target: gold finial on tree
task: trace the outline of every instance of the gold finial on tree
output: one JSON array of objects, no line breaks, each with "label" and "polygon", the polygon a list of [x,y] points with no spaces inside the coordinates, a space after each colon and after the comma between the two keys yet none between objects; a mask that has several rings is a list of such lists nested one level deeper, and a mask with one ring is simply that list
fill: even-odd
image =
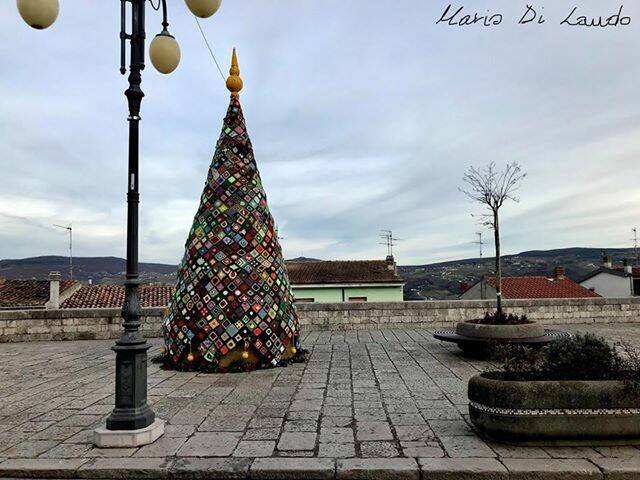
[{"label": "gold finial on tree", "polygon": [[243,87],[243,82],[239,75],[240,75],[240,71],[239,67],[235,47],[233,50],[231,67],[229,71],[230,75],[227,79],[226,82],[227,89],[231,92],[231,95],[235,97],[239,96],[239,92]]}]

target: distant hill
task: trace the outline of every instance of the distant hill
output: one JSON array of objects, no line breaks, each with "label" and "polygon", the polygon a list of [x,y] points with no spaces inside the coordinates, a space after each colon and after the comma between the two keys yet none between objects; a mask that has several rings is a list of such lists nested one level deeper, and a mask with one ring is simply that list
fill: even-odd
[{"label": "distant hill", "polygon": [[[9,279],[46,279],[51,271],[59,271],[65,279],[69,277],[69,258],[62,256],[40,256],[28,258],[0,260],[0,276]],[[126,260],[118,257],[75,257],[73,261],[74,279],[86,282],[90,280],[94,283],[123,283],[125,275]],[[173,284],[176,280],[177,265],[173,265],[157,263],[139,263],[141,281],[148,283],[160,283]],[[318,259],[303,257],[299,257],[291,260],[303,262],[319,261]]]},{"label": "distant hill", "polygon": [[[46,279],[50,271],[59,271],[65,279],[69,277],[69,258],[61,256],[42,256],[29,258],[0,260],[0,276],[10,279]],[[73,259],[74,279],[85,281],[91,280],[95,283],[123,283],[126,266],[126,260],[116,257],[78,257]],[[157,263],[140,263],[140,272],[142,281],[149,283],[173,283],[176,277],[176,266]]]},{"label": "distant hill", "polygon": [[[494,271],[494,257],[484,257],[455,260],[430,264],[398,267],[400,273],[405,280],[405,299],[449,299],[456,298],[460,292],[461,283],[473,284],[484,275],[492,275]],[[533,250],[503,257],[503,274],[508,276],[527,275],[550,275],[554,267],[559,265],[564,266],[568,277],[577,280],[601,265],[604,249],[576,247],[552,250]],[[13,260],[0,260],[0,276],[10,279],[23,278],[46,279],[50,271],[60,271],[64,278],[68,278],[69,270],[68,257],[56,256],[43,256]],[[123,283],[125,267],[125,259],[114,257],[74,257],[74,278],[85,282],[90,279],[95,283]],[[146,283],[175,283],[177,266],[157,263],[140,263],[141,280]],[[615,262],[621,262],[623,258],[634,259],[634,249],[606,248],[606,253],[612,256]],[[291,260],[300,261],[318,261],[318,259],[300,257]]]},{"label": "distant hill", "polygon": [[[483,257],[449,261],[415,266],[399,266],[399,271],[405,280],[405,299],[451,299],[459,296],[461,283],[475,284],[483,275],[493,275],[495,271],[495,257]],[[634,249],[571,247],[551,250],[532,250],[513,255],[506,255],[502,257],[503,276],[537,275],[550,275],[555,266],[564,266],[568,277],[574,280],[579,280],[587,274],[601,265],[604,251],[620,264],[624,258],[634,259]]]}]

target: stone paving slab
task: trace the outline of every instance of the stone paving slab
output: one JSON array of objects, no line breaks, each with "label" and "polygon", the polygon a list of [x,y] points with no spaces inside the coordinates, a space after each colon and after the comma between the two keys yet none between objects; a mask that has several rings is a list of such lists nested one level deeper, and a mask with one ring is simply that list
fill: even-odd
[{"label": "stone paving slab", "polygon": [[418,461],[422,474],[422,478],[430,480],[450,480],[454,478],[457,480],[473,480],[477,479],[506,480],[509,478],[509,472],[505,466],[498,460],[489,458],[419,458]]},{"label": "stone paving slab", "polygon": [[420,480],[420,472],[416,460],[412,458],[357,458],[353,459],[337,460],[336,477],[339,480]]},{"label": "stone paving slab", "polygon": [[602,458],[600,459],[593,460],[593,463],[602,470],[606,480],[635,480],[640,478],[640,458]]},{"label": "stone paving slab", "polygon": [[317,458],[260,458],[255,460],[251,466],[249,473],[249,478],[253,480],[296,480],[300,479],[311,480],[333,480],[335,473],[335,463],[333,459]]},{"label": "stone paving slab", "polygon": [[585,459],[504,459],[503,463],[509,472],[511,479],[516,480],[590,480],[602,479],[603,475],[601,471],[597,466]]},{"label": "stone paving slab", "polygon": [[84,464],[89,462],[89,459],[58,459],[39,458],[35,459],[8,459],[0,464],[0,476],[5,477],[14,477],[19,478],[25,475],[36,477],[53,478],[75,478],[77,469]]},{"label": "stone paving slab", "polygon": [[78,478],[95,479],[122,479],[124,480],[133,478],[140,479],[169,479],[169,468],[173,460],[168,458],[97,458],[79,467],[76,473]]},{"label": "stone paving slab", "polygon": [[248,458],[178,458],[170,468],[170,478],[178,480],[243,480],[247,478],[252,459]]},{"label": "stone paving slab", "polygon": [[[110,341],[42,342],[35,344],[0,344],[0,478],[197,478],[230,479],[339,478],[456,479],[603,478],[640,478],[640,449],[634,446],[584,447],[525,447],[500,444],[482,439],[469,422],[465,387],[470,376],[492,367],[491,362],[465,359],[455,346],[434,341],[429,330],[399,329],[338,332],[311,332],[302,337],[304,347],[310,351],[309,363],[249,373],[217,375],[164,371],[149,363],[149,399],[158,417],[166,421],[166,435],[152,445],[126,449],[96,449],[91,443],[91,431],[103,423],[113,406],[114,360]],[[640,347],[640,324],[624,325],[575,325],[567,328],[598,333],[614,341],[626,340]],[[161,343],[153,339],[150,356],[154,355]]]}]

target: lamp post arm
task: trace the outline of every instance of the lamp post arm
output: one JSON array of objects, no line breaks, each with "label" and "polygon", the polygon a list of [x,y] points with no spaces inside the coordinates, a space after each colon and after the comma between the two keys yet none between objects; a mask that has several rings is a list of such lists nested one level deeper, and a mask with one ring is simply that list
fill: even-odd
[{"label": "lamp post arm", "polygon": [[166,0],[162,0],[163,18],[162,26],[165,31],[167,29],[169,24],[167,18],[168,18],[167,13],[167,5]]},{"label": "lamp post arm", "polygon": [[127,0],[120,0],[121,4],[121,14],[120,37],[120,72],[123,76],[127,71],[125,63],[126,63],[126,40],[130,39],[130,37],[126,32],[126,4]]}]

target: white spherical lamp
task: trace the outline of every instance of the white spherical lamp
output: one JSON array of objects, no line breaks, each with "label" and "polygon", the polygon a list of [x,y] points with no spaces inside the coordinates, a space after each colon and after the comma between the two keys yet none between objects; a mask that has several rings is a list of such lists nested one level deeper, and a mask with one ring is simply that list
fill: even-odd
[{"label": "white spherical lamp", "polygon": [[185,2],[190,11],[196,16],[202,18],[208,18],[215,14],[220,7],[222,0],[185,0]]},{"label": "white spherical lamp", "polygon": [[151,61],[155,69],[159,72],[165,74],[170,74],[178,67],[181,57],[180,47],[174,37],[169,34],[165,29],[160,34],[156,35],[151,43],[149,52]]},{"label": "white spherical lamp", "polygon": [[59,11],[59,4],[58,0],[17,0],[18,11],[25,22],[30,26],[38,30],[45,29],[52,25],[58,17]]}]

